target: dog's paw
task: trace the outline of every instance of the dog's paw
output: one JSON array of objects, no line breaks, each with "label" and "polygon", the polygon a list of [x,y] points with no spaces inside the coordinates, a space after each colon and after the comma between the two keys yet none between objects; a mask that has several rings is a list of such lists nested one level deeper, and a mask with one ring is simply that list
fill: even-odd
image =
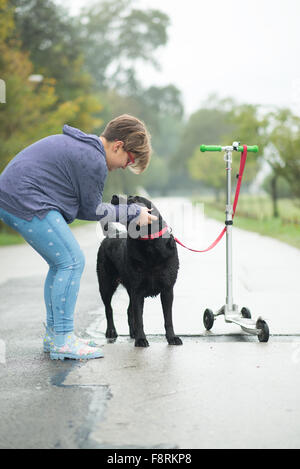
[{"label": "dog's paw", "polygon": [[176,336],[172,336],[174,337],[170,337],[168,338],[167,336],[167,340],[170,345],[182,345],[183,343],[180,337]]},{"label": "dog's paw", "polygon": [[135,344],[136,347],[148,347],[149,345],[149,343],[147,339],[145,338],[139,338],[141,339],[136,339]]},{"label": "dog's paw", "polygon": [[133,338],[131,339],[135,338],[135,333],[133,329],[129,329],[130,338]]},{"label": "dog's paw", "polygon": [[106,335],[105,333],[106,338],[113,339],[117,338],[118,336],[117,332],[115,328],[111,328],[106,330]]}]

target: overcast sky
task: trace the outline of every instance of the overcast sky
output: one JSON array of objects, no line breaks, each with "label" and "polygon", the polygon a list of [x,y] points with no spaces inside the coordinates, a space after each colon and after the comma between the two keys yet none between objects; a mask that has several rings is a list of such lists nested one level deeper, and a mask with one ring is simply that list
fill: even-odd
[{"label": "overcast sky", "polygon": [[[153,84],[162,85],[173,83],[181,90],[187,114],[199,109],[210,93],[216,93],[221,97],[234,97],[240,102],[291,107],[295,112],[300,113],[300,0],[136,0],[135,4],[139,9],[156,8],[167,13],[171,21],[168,44],[155,53],[161,65],[159,73],[148,67],[141,68],[140,75],[145,86]],[[89,0],[63,0],[63,4],[70,7],[72,13],[78,13],[82,7],[86,6]]]}]

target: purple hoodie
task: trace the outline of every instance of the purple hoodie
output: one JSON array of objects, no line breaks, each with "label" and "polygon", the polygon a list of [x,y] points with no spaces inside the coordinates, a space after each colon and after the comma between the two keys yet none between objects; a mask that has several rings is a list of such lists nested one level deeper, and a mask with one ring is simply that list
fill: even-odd
[{"label": "purple hoodie", "polygon": [[86,220],[99,220],[105,216],[106,221],[118,221],[124,224],[129,222],[140,214],[140,207],[136,205],[123,205],[117,206],[110,204],[102,203],[102,197],[104,185],[108,172],[104,147],[99,137],[91,134],[86,134],[78,129],[64,125],[63,134],[53,135],[42,139],[29,146],[16,155],[6,167],[0,176],[0,207],[19,218],[30,220],[35,216],[43,219],[50,210],[58,210],[69,224],[76,218]]}]

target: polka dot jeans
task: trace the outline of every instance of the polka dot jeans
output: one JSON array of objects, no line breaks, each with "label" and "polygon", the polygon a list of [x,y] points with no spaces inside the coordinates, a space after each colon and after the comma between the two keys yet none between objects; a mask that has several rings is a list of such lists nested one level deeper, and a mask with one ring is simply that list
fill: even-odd
[{"label": "polka dot jeans", "polygon": [[36,215],[30,222],[17,217],[7,212],[0,207],[0,219],[20,233],[23,237],[45,260],[49,266],[49,271],[45,281],[44,292],[44,296],[47,314],[47,326],[54,329],[55,334],[65,334],[74,331],[74,311],[79,291],[81,277],[84,267],[85,259],[79,245],[61,214],[57,211],[51,210],[42,221]]}]

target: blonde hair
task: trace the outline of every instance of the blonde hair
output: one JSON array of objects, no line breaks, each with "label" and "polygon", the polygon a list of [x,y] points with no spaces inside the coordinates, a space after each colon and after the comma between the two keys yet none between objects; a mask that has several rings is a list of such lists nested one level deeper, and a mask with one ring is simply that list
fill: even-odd
[{"label": "blonde hair", "polygon": [[128,166],[128,169],[137,174],[141,173],[149,166],[152,151],[151,144],[151,138],[149,133],[146,128],[145,124],[140,120],[128,114],[123,114],[109,122],[101,135],[111,142],[117,140],[124,142],[124,150],[134,153],[135,159],[135,163]]}]

